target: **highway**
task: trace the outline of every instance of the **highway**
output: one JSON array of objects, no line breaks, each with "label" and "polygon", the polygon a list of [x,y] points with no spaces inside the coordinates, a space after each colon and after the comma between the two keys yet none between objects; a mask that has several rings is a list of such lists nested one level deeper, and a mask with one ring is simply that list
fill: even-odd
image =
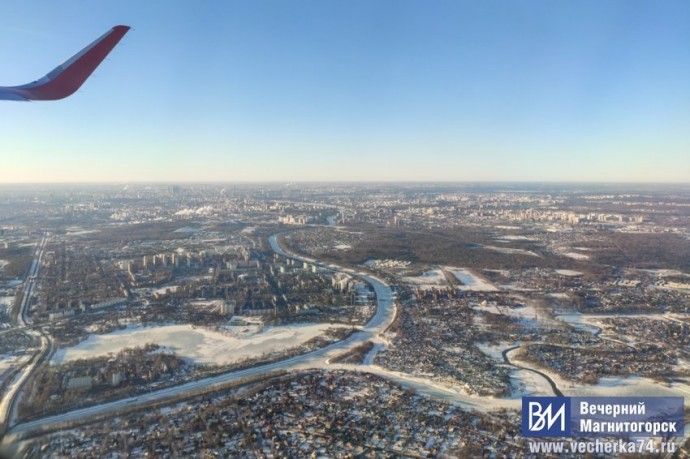
[{"label": "highway", "polygon": [[23,295],[19,310],[17,312],[17,329],[22,329],[28,334],[38,337],[41,341],[41,349],[23,367],[19,369],[3,395],[0,404],[0,423],[3,427],[11,426],[16,418],[16,406],[20,397],[22,387],[38,364],[52,352],[52,343],[49,338],[43,331],[30,328],[32,324],[28,316],[28,311],[33,293],[38,277],[41,262],[47,241],[47,236],[44,236],[34,251],[34,255],[28,272],[23,291]]},{"label": "highway", "polygon": [[28,274],[21,304],[17,319],[18,325],[21,328],[25,328],[29,326],[31,322],[27,315],[29,308],[32,295],[37,280],[41,262],[47,241],[47,236],[44,236],[36,248],[34,254]]}]

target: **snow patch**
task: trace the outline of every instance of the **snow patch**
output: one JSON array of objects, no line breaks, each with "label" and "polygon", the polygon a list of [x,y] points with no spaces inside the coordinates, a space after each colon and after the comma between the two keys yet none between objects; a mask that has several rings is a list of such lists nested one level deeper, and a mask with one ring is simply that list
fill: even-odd
[{"label": "snow patch", "polygon": [[464,291],[486,291],[493,292],[499,290],[487,280],[465,268],[447,267],[445,268],[452,273],[458,281],[464,285],[458,285],[457,289]]},{"label": "snow patch", "polygon": [[541,256],[529,250],[504,247],[490,246],[484,245],[483,248],[501,253],[508,254],[525,255],[539,257]]},{"label": "snow patch", "polygon": [[588,260],[590,257],[587,255],[574,252],[569,252],[562,254],[565,256],[573,259],[580,260]]},{"label": "snow patch", "polygon": [[581,276],[583,273],[579,271],[564,269],[557,269],[554,271],[558,274],[565,276]]},{"label": "snow patch", "polygon": [[422,276],[412,277],[404,277],[403,280],[408,283],[412,284],[424,290],[429,290],[433,288],[445,288],[449,286],[445,276],[440,268],[425,271]]},{"label": "snow patch", "polygon": [[92,358],[117,353],[126,348],[141,347],[148,343],[154,343],[165,347],[167,351],[174,351],[178,356],[192,360],[196,363],[222,365],[236,362],[246,358],[257,357],[265,353],[274,352],[297,346],[321,334],[327,329],[334,326],[327,324],[296,324],[287,326],[267,327],[252,334],[240,334],[234,335],[210,330],[205,328],[188,325],[167,325],[148,327],[138,325],[130,326],[125,329],[102,335],[92,335],[84,341],[73,347],[59,349],[51,361],[56,364],[75,360]]}]

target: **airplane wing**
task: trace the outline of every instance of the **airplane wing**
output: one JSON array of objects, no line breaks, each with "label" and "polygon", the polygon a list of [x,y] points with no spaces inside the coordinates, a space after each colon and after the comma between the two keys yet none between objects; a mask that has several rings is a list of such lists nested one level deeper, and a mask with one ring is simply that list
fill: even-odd
[{"label": "airplane wing", "polygon": [[58,100],[69,96],[79,89],[86,80],[127,32],[131,27],[120,25],[114,27],[68,60],[37,81],[23,85],[10,87],[0,87],[0,100],[12,100],[21,101]]}]

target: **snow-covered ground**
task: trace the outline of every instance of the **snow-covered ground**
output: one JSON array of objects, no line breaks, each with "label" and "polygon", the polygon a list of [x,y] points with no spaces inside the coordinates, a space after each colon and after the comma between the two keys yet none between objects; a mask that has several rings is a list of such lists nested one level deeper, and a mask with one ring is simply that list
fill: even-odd
[{"label": "snow-covered ground", "polygon": [[507,290],[519,292],[531,292],[536,291],[536,289],[529,287],[527,287],[519,283],[514,282],[512,283],[499,285],[500,290]]},{"label": "snow-covered ground", "polygon": [[602,327],[600,323],[598,323],[596,316],[589,316],[578,313],[569,313],[565,314],[558,314],[556,318],[565,322],[577,330],[588,332],[592,334],[599,332]]},{"label": "snow-covered ground", "polygon": [[567,395],[576,396],[639,396],[643,394],[646,396],[676,396],[690,397],[690,385],[681,383],[673,383],[669,385],[657,382],[651,379],[635,376],[625,378],[623,377],[611,377],[601,378],[596,385],[576,385],[567,391]]},{"label": "snow-covered ground", "polygon": [[505,342],[507,341],[502,341],[495,344],[485,343],[487,342],[478,343],[474,343],[476,347],[480,350],[485,354],[495,360],[499,362],[503,362],[504,360],[502,354],[503,351],[513,346],[516,343]]},{"label": "snow-covered ground", "polygon": [[537,240],[533,237],[521,235],[503,235],[497,238],[498,240],[515,241],[515,240],[522,241],[533,241]]},{"label": "snow-covered ground", "polygon": [[546,378],[532,371],[522,369],[518,369],[511,372],[510,378],[512,390],[511,394],[506,398],[511,399],[520,399],[524,396],[549,396],[553,394],[553,390]]},{"label": "snow-covered ground", "polygon": [[421,276],[413,277],[404,277],[403,280],[420,288],[425,290],[435,288],[445,288],[449,286],[444,274],[440,268],[425,271]]},{"label": "snow-covered ground", "polygon": [[641,318],[655,320],[683,321],[685,316],[681,314],[665,313],[661,314],[655,313],[625,314],[602,314],[588,315],[580,313],[564,313],[557,314],[556,318],[565,322],[577,329],[588,331],[594,333],[600,328],[606,328],[606,325],[601,320],[611,318]]},{"label": "snow-covered ground", "polygon": [[557,292],[553,293],[548,293],[547,296],[558,299],[568,299],[569,297],[567,293],[561,292]]},{"label": "snow-covered ground", "polygon": [[[148,343],[154,343],[164,347],[166,351],[175,352],[178,356],[189,359],[197,363],[222,365],[248,358],[297,346],[323,333],[323,331],[334,326],[327,324],[296,324],[288,326],[266,327],[261,331],[255,328],[255,333],[225,333],[188,325],[164,325],[149,327],[135,325],[105,335],[92,335],[84,341],[73,347],[59,349],[51,361],[57,364],[70,361],[114,354],[125,348],[142,347]],[[242,331],[248,327],[241,326]]]},{"label": "snow-covered ground", "polygon": [[487,311],[495,314],[506,315],[515,318],[524,325],[528,327],[534,327],[538,326],[539,322],[550,320],[543,316],[540,316],[535,308],[529,304],[522,307],[512,307],[496,305],[492,303],[492,304],[473,306],[473,309],[477,311]]},{"label": "snow-covered ground", "polygon": [[67,232],[66,235],[71,236],[77,236],[90,234],[95,233],[102,231],[97,229],[91,230],[78,229],[76,230]]},{"label": "snow-covered ground", "polygon": [[565,256],[573,259],[580,260],[588,260],[590,257],[587,255],[575,252],[569,252],[562,254]]},{"label": "snow-covered ground", "polygon": [[690,274],[685,273],[677,270],[665,269],[643,269],[639,271],[641,271],[661,277],[668,277],[677,276],[686,277],[690,277]]},{"label": "snow-covered ground", "polygon": [[328,367],[335,370],[339,369],[359,371],[371,373],[385,378],[399,384],[403,387],[413,389],[419,394],[467,408],[483,411],[491,411],[505,408],[512,409],[520,409],[520,399],[486,397],[469,394],[460,386],[450,386],[419,376],[389,370],[376,365],[366,365],[358,366],[343,364],[337,364]]},{"label": "snow-covered ground", "polygon": [[528,250],[513,248],[493,246],[483,245],[483,248],[501,253],[509,254],[513,254],[526,255],[531,256],[540,257],[540,255]]},{"label": "snow-covered ground", "polygon": [[16,356],[4,354],[0,354],[0,375],[4,374],[5,371],[18,367],[26,361],[30,359],[31,355],[24,355]]},{"label": "snow-covered ground", "polygon": [[457,280],[463,284],[456,287],[460,290],[469,291],[497,291],[498,289],[487,280],[465,268],[449,267],[444,268],[449,271],[450,271]]},{"label": "snow-covered ground", "polygon": [[12,306],[15,300],[15,296],[0,296],[0,310],[3,309],[7,309],[7,310],[11,309]]},{"label": "snow-covered ground", "polygon": [[198,228],[190,227],[191,226],[187,226],[176,229],[174,232],[177,233],[196,233],[202,231]]},{"label": "snow-covered ground", "polygon": [[583,274],[583,272],[566,269],[557,269],[554,271],[558,274],[565,276],[579,276]]}]

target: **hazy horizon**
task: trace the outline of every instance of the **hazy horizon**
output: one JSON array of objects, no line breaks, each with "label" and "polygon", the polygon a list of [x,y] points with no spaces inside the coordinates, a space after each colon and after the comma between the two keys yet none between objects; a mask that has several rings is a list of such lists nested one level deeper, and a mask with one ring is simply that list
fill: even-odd
[{"label": "hazy horizon", "polygon": [[529,185],[538,186],[545,185],[582,186],[641,187],[650,187],[657,186],[662,187],[685,186],[690,187],[690,182],[679,182],[607,181],[564,181],[546,180],[534,181],[488,180],[482,181],[460,180],[451,181],[447,180],[365,180],[360,181],[352,180],[250,180],[242,181],[238,180],[230,181],[162,181],[105,181],[99,182],[77,181],[53,182],[0,182],[0,187],[49,186],[166,186],[183,186],[206,185],[222,186],[229,185],[268,185],[288,187],[294,185],[423,185],[437,186],[446,185],[468,186],[477,185]]}]

